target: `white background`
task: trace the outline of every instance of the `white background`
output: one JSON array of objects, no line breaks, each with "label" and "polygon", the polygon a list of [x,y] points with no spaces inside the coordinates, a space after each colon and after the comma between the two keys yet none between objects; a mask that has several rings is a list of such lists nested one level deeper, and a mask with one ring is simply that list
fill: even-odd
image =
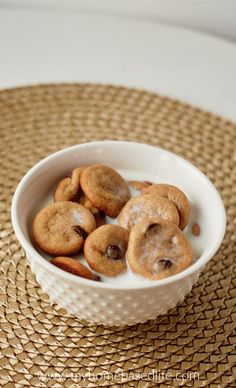
[{"label": "white background", "polygon": [[[109,83],[145,89],[176,98],[236,121],[236,45],[232,39],[236,39],[236,14],[235,9],[236,1],[178,0],[174,1],[136,0],[60,0],[34,0],[28,1],[14,0],[0,1],[0,88],[5,88],[39,83],[62,82],[88,82]],[[167,27],[163,21],[169,21]],[[228,42],[224,37],[231,37]],[[184,26],[191,27],[183,30]]]},{"label": "white background", "polygon": [[236,0],[4,0],[0,0],[0,6],[9,7],[14,7],[19,6],[29,8],[46,8],[80,10],[87,10],[98,13],[128,16],[137,19],[155,21],[164,21],[172,24],[210,33],[214,35],[229,39],[236,41]]}]

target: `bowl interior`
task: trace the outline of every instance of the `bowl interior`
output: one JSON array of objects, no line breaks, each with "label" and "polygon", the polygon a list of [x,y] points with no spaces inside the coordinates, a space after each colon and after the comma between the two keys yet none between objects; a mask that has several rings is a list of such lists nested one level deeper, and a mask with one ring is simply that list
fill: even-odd
[{"label": "bowl interior", "polygon": [[[105,141],[103,142],[93,142],[74,146],[55,153],[46,158],[33,167],[25,176],[20,183],[14,195],[12,207],[12,220],[16,234],[24,249],[38,256],[36,249],[32,244],[31,235],[31,226],[33,217],[49,200],[53,188],[60,179],[76,166],[97,163],[102,163],[118,170],[127,180],[147,180],[157,183],[164,182],[174,184],[184,191],[191,203],[191,212],[189,226],[184,230],[194,249],[195,261],[192,267],[172,277],[176,279],[205,264],[217,250],[223,238],[225,230],[225,213],[223,204],[219,195],[215,188],[206,176],[190,163],[174,154],[159,148],[137,143],[118,141]],[[191,232],[192,223],[198,223],[201,229],[201,233],[199,237],[194,236]]]}]

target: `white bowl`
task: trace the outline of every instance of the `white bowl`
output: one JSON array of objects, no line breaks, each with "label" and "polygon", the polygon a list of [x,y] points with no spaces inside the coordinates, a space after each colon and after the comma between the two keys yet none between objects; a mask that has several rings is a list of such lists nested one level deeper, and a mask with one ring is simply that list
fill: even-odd
[{"label": "white bowl", "polygon": [[[12,205],[12,221],[15,233],[24,250],[38,282],[51,299],[70,313],[94,323],[108,325],[130,325],[146,321],[166,312],[184,299],[198,279],[200,272],[216,252],[221,244],[225,232],[226,222],[225,210],[219,194],[213,185],[205,175],[189,162],[172,153],[156,147],[138,143],[118,141],[102,141],[77,145],[64,149],[49,156],[38,163],[23,177],[14,194]],[[171,277],[157,281],[129,283],[122,284],[117,281],[109,283],[97,282],[77,277],[54,266],[34,247],[30,235],[31,223],[41,200],[46,196],[54,184],[76,166],[94,163],[102,163],[128,174],[129,179],[140,177],[157,182],[167,182],[177,185],[187,194],[191,203],[191,214],[190,225],[195,221],[201,226],[201,235],[197,238],[190,233],[191,225],[186,232],[194,248],[196,260],[189,268]]]}]

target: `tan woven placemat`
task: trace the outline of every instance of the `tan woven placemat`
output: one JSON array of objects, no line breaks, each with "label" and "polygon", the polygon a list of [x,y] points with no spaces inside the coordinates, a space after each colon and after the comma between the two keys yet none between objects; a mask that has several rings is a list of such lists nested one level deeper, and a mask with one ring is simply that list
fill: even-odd
[{"label": "tan woven placemat", "polygon": [[[0,342],[1,346],[0,365],[1,387],[84,387],[109,386],[142,387],[204,386],[219,387],[234,386],[236,371],[235,335],[236,317],[236,273],[235,269],[236,247],[235,221],[236,181],[235,167],[236,157],[236,125],[221,118],[177,101],[146,92],[127,88],[87,84],[49,85],[0,91],[0,163],[1,167],[0,210],[1,263],[0,270],[0,305],[1,323]],[[227,209],[228,223],[226,236],[219,252],[209,264],[191,293],[184,302],[168,314],[148,323],[124,328],[106,328],[82,322],[51,303],[38,286],[12,230],[10,215],[11,198],[19,181],[29,168],[42,158],[59,149],[82,142],[103,139],[125,139],[157,145],[175,152],[191,161],[206,173],[220,191]]]}]

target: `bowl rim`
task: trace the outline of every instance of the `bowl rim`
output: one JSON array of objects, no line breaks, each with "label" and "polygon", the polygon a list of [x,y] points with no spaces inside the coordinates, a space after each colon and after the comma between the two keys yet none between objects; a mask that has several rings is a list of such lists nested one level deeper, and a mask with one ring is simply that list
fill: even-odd
[{"label": "bowl rim", "polygon": [[[37,263],[56,275],[85,286],[90,286],[95,288],[99,288],[123,290],[134,290],[148,288],[158,287],[179,281],[192,275],[199,272],[202,267],[212,258],[219,248],[225,235],[226,225],[226,214],[223,202],[218,191],[208,177],[192,163],[178,155],[172,152],[159,147],[139,142],[114,140],[106,140],[102,141],[94,141],[81,143],[68,147],[64,148],[49,155],[38,162],[23,176],[18,185],[13,196],[11,208],[11,218],[14,232],[18,240],[25,251],[26,255],[33,256]],[[138,284],[123,285],[118,283],[112,284],[114,283],[97,282],[74,275],[63,270],[53,265],[35,249],[33,245],[26,239],[20,227],[17,215],[17,211],[20,195],[28,180],[36,171],[40,169],[50,161],[55,158],[66,153],[69,153],[82,147],[92,146],[113,145],[119,143],[120,146],[141,147],[146,147],[160,151],[168,156],[174,157],[173,156],[192,169],[201,176],[213,191],[217,198],[218,199],[219,209],[221,213],[222,223],[219,225],[220,229],[218,238],[210,249],[206,249],[194,263],[184,270],[176,274],[163,279],[148,282],[142,284]]]}]

